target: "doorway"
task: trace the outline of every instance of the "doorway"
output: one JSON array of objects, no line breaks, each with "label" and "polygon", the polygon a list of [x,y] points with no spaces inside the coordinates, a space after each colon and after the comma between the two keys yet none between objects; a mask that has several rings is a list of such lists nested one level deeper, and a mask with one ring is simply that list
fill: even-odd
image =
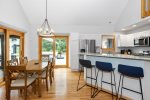
[{"label": "doorway", "polygon": [[68,36],[62,36],[48,37],[49,36],[45,37],[41,37],[40,35],[39,40],[39,60],[46,61],[48,61],[49,58],[54,57],[55,57],[55,66],[58,67],[68,67]]},{"label": "doorway", "polygon": [[5,39],[4,35],[5,35],[3,30],[0,29],[0,83],[3,82],[4,76],[4,69],[5,57],[4,59],[5,55],[4,56],[5,52],[4,54],[5,48],[4,44],[5,42],[4,37]]}]

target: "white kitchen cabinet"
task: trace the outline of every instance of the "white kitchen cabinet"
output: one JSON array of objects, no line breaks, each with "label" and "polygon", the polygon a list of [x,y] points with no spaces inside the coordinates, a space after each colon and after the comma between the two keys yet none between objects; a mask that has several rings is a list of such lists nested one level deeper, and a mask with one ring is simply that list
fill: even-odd
[{"label": "white kitchen cabinet", "polygon": [[118,38],[118,47],[134,47],[134,35],[132,34],[128,34],[130,35],[119,35]]}]

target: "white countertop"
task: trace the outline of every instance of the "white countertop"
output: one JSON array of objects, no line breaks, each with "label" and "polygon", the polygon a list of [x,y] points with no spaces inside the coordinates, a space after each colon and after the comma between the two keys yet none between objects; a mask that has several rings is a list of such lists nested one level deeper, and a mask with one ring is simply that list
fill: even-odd
[{"label": "white countertop", "polygon": [[79,53],[79,55],[93,56],[104,57],[115,58],[128,59],[135,60],[139,60],[150,61],[150,56],[136,56],[132,55],[118,54],[112,54],[100,53],[102,54],[98,53]]}]

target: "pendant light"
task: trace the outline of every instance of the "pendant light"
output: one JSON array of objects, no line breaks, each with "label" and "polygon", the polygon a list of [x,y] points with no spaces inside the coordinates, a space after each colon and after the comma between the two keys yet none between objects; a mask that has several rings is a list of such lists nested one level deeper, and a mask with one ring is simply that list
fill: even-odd
[{"label": "pendant light", "polygon": [[42,24],[40,28],[37,29],[38,35],[43,36],[54,36],[53,29],[51,29],[51,28],[48,21],[47,16],[47,0],[46,1],[46,17],[43,24]]}]

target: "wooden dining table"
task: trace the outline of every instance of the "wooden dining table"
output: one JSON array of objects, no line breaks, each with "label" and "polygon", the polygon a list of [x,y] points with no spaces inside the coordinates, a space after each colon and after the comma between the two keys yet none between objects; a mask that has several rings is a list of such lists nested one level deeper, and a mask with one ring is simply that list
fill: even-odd
[{"label": "wooden dining table", "polygon": [[[26,66],[26,70],[25,68],[26,72],[31,73],[36,73],[37,74],[38,84],[38,89],[37,87],[38,91],[38,96],[41,97],[42,96],[41,89],[41,85],[42,77],[41,76],[43,71],[47,66],[48,63],[47,62],[43,62],[36,60],[32,60],[28,61],[28,62]],[[7,90],[7,81],[6,83],[6,98],[8,93]]]}]

